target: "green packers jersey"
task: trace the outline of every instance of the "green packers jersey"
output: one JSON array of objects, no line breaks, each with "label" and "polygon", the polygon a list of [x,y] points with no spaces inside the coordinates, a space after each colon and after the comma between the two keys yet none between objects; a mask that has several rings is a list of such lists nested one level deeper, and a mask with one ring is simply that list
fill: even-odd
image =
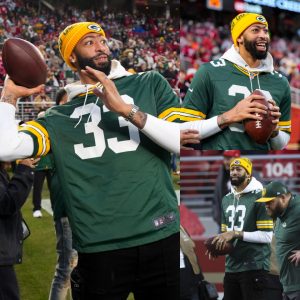
[{"label": "green packers jersey", "polygon": [[[257,231],[273,231],[273,221],[267,214],[264,204],[255,202],[261,195],[261,190],[255,190],[248,193],[243,193],[238,197],[231,193],[227,194],[222,200],[222,221],[221,228],[222,232],[231,231],[235,230],[240,231],[252,232]],[[234,249],[232,253],[226,256],[225,268],[226,272],[238,272],[263,269],[268,271],[270,260],[270,245],[268,244],[246,242],[242,240],[234,240]]]},{"label": "green packers jersey", "polygon": [[[291,131],[290,111],[291,107],[290,89],[287,79],[277,72],[271,73],[250,74],[250,76],[245,70],[230,62],[224,59],[220,59],[202,65],[195,75],[193,80],[184,100],[182,112],[186,114],[186,121],[206,119],[219,115],[231,109],[241,100],[249,96],[253,90],[260,88],[269,99],[273,98],[280,109],[281,115],[279,125],[279,129],[287,132]],[[270,144],[261,145],[256,143],[246,134],[242,123],[235,123],[214,135],[201,141],[201,145],[202,149],[216,149],[220,150],[229,149],[256,150],[266,150],[270,149]]]},{"label": "green packers jersey", "polygon": [[52,169],[52,165],[51,158],[50,159],[49,155],[48,155],[41,157],[40,160],[34,169],[35,171],[40,170],[47,170]]},{"label": "green packers jersey", "polygon": [[[47,111],[45,118],[30,122],[21,129],[33,137],[35,145],[35,155],[44,154],[51,148],[54,157],[56,170],[73,234],[74,247],[80,252],[97,252],[131,247],[159,240],[179,231],[179,215],[176,195],[174,191],[170,174],[170,154],[146,137],[132,124],[116,114],[110,111],[90,92],[85,100],[86,94],[79,95],[64,105],[54,107]],[[178,98],[164,78],[156,72],[148,72],[120,78],[114,81],[117,88],[124,101],[138,105],[142,111],[166,119],[173,107],[179,106]]]},{"label": "green packers jersey", "polygon": [[288,258],[290,256],[293,254],[292,250],[300,250],[300,225],[299,221],[300,209],[300,196],[293,195],[286,209],[282,215],[277,219],[275,227],[276,245],[276,254],[280,269],[280,280],[283,286],[284,292],[300,291],[300,265],[296,266],[295,267],[295,263],[290,262]]}]

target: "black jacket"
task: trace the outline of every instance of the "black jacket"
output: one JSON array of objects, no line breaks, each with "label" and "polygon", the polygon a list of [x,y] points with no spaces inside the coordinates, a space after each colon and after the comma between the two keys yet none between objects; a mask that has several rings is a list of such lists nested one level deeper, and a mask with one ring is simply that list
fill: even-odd
[{"label": "black jacket", "polygon": [[7,173],[4,169],[0,169],[0,266],[7,265],[11,265],[22,262],[22,249],[23,237],[21,208],[28,196],[33,182],[33,172],[31,168],[24,165],[18,165],[11,180],[9,178]]}]

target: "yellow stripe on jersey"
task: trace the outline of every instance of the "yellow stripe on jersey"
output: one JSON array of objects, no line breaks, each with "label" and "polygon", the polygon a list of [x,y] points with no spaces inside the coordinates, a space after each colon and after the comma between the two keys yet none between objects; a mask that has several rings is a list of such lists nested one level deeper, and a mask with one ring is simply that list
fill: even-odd
[{"label": "yellow stripe on jersey", "polygon": [[191,121],[196,121],[203,120],[202,118],[196,117],[190,117],[181,115],[177,114],[179,115],[175,115],[167,119],[167,121],[170,121],[171,122],[175,120],[176,119],[180,119],[182,121],[186,121],[184,122]]},{"label": "yellow stripe on jersey", "polygon": [[278,125],[279,129],[279,130],[289,132],[290,134],[291,130],[291,122],[290,120],[288,121],[279,121]]},{"label": "yellow stripe on jersey", "polygon": [[158,117],[158,118],[166,120],[171,122],[177,119],[184,121],[194,121],[201,120],[206,117],[205,116],[202,112],[196,111],[190,109],[180,108],[169,108],[161,113]]},{"label": "yellow stripe on jersey", "polygon": [[192,117],[199,117],[197,118],[201,117],[199,118],[204,119],[206,118],[206,116],[203,112],[191,109],[183,108],[181,108],[181,114],[184,114],[188,116],[189,114]]},{"label": "yellow stripe on jersey", "polygon": [[19,127],[21,127],[20,131],[27,131],[29,132],[35,136],[37,140],[38,148],[36,155],[37,156],[45,155],[49,152],[50,148],[50,142],[48,133],[46,129],[40,124],[34,121],[30,121],[23,124]]},{"label": "yellow stripe on jersey", "polygon": [[273,221],[271,220],[258,220],[260,221],[256,221],[256,225],[258,229],[273,229]]},{"label": "yellow stripe on jersey", "polygon": [[222,232],[226,232],[227,230],[227,225],[225,224],[221,224],[221,230]]},{"label": "yellow stripe on jersey", "polygon": [[[169,118],[173,118],[171,119],[174,120],[173,116],[176,116],[180,114],[181,108],[175,107],[171,107],[173,108],[169,108],[164,111],[160,114],[159,113],[158,118],[165,120],[168,120],[169,122]],[[175,119],[178,118],[177,116]]]}]

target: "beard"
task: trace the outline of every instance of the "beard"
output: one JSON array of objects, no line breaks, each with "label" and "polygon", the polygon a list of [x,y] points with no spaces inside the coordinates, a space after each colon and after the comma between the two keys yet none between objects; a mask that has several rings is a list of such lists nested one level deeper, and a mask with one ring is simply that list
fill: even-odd
[{"label": "beard", "polygon": [[267,214],[274,219],[275,219],[281,215],[283,211],[283,210],[278,204],[274,209],[270,210],[270,209],[266,207]]},{"label": "beard", "polygon": [[[101,52],[95,56],[90,58],[84,57],[79,54],[75,52],[77,58],[78,64],[80,69],[85,69],[86,66],[88,66],[92,68],[102,72],[106,74],[108,76],[111,70],[111,63],[112,59],[110,55],[108,55],[103,52]],[[101,55],[107,55],[108,60],[106,61],[108,62],[104,62],[96,64],[94,60],[100,56]]]},{"label": "beard", "polygon": [[238,187],[245,182],[246,178],[246,175],[239,177],[231,177],[230,179],[232,186]]},{"label": "beard", "polygon": [[250,54],[253,58],[261,60],[261,59],[265,59],[267,57],[269,46],[269,42],[266,42],[266,50],[264,51],[258,51],[256,47],[256,45],[257,41],[252,41],[245,39],[244,40],[244,46],[245,48]]}]

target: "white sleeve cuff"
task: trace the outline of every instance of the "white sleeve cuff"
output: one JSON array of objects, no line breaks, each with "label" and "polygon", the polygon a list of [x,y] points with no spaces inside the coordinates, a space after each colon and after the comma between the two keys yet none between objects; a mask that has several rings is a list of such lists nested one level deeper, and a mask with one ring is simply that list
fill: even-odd
[{"label": "white sleeve cuff", "polygon": [[199,132],[200,140],[204,139],[213,135],[221,131],[217,121],[218,116],[216,116],[209,119],[196,121],[192,121],[183,123],[180,124],[180,129],[182,130],[187,129],[191,129],[198,130]]},{"label": "white sleeve cuff", "polygon": [[270,143],[272,151],[273,150],[281,150],[286,147],[290,139],[290,135],[287,133],[283,131],[279,131],[278,135],[275,137],[270,139]]},{"label": "white sleeve cuff", "polygon": [[243,241],[255,243],[271,243],[272,239],[273,233],[272,231],[264,231],[246,232],[244,230],[243,235]]},{"label": "white sleeve cuff", "polygon": [[154,142],[166,150],[173,153],[180,154],[180,124],[166,121],[159,119],[151,115],[147,114],[147,118],[146,123],[144,127],[141,131]]},{"label": "white sleeve cuff", "polygon": [[15,112],[16,110],[14,106],[8,103],[0,102],[0,161],[12,161],[16,159],[28,157],[32,155],[33,153],[34,146],[32,138],[28,134],[20,133],[18,131],[18,127],[15,121]]}]

